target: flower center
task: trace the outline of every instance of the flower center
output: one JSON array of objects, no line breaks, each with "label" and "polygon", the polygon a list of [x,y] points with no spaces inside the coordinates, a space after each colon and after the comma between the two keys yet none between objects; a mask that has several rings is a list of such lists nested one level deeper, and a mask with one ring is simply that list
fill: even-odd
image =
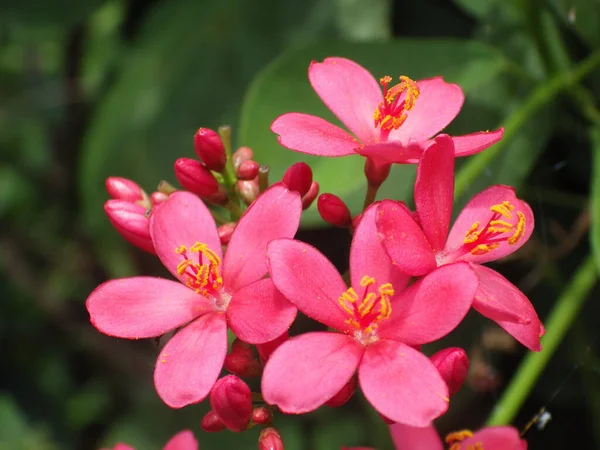
[{"label": "flower center", "polygon": [[[186,246],[182,245],[176,248],[175,252],[184,258],[182,262],[177,265],[177,273],[185,278],[185,285],[191,288],[197,293],[207,297],[220,297],[219,292],[223,284],[223,280],[219,271],[219,266],[221,261],[217,254],[203,243],[197,242],[188,249]],[[198,253],[197,261],[191,259],[188,253]]]},{"label": "flower center", "polygon": [[[380,83],[383,87],[383,93],[384,99],[378,106],[373,115],[375,128],[379,127],[382,131],[387,132],[398,129],[405,121],[407,117],[407,111],[412,110],[420,93],[417,83],[411,79],[405,76],[400,76],[400,82],[392,87],[388,88],[389,83],[393,80],[390,76],[386,76],[380,79]],[[406,92],[405,97],[400,101],[401,93]]]},{"label": "flower center", "polygon": [[475,435],[469,430],[461,430],[456,432],[450,433],[446,436],[445,441],[449,446],[448,450],[484,450],[483,444],[480,442],[478,442],[473,445],[467,445],[464,449],[461,445],[461,442],[469,438],[471,438]]},{"label": "flower center", "polygon": [[375,279],[369,276],[365,276],[361,279],[360,286],[365,288],[362,297],[359,297],[355,290],[351,287],[338,298],[338,302],[345,312],[350,316],[345,322],[355,328],[355,338],[361,343],[365,344],[378,340],[375,332],[380,321],[384,320],[389,318],[392,312],[390,299],[394,294],[394,290],[391,283],[381,284],[376,291],[374,288]]},{"label": "flower center", "polygon": [[520,211],[516,211],[516,215],[513,213],[514,207],[510,202],[504,201],[503,203],[494,205],[489,209],[494,213],[491,219],[485,226],[481,227],[478,221],[474,222],[469,230],[465,235],[464,241],[464,245],[472,255],[482,255],[490,252],[499,247],[501,242],[506,241],[509,245],[513,245],[520,241],[525,234],[526,226],[526,222],[525,215]]}]

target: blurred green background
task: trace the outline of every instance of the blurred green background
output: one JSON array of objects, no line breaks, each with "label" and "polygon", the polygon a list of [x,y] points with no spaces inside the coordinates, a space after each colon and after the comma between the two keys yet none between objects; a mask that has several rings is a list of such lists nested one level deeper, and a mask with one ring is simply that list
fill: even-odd
[{"label": "blurred green background", "polygon": [[[151,383],[156,346],[152,341],[134,342],[104,337],[91,326],[83,302],[94,287],[108,278],[136,274],[165,275],[158,261],[122,241],[103,214],[104,180],[109,175],[133,178],[151,193],[162,178],[175,183],[172,166],[177,157],[193,155],[192,136],[197,128],[232,124],[235,144],[253,147],[257,161],[271,165],[271,180],[279,179],[288,165],[299,160],[310,161],[322,191],[341,195],[357,213],[365,191],[360,156],[333,160],[306,157],[279,147],[268,125],[279,114],[292,111],[308,112],[334,120],[308,85],[307,68],[311,60],[344,55],[366,66],[376,76],[405,74],[415,79],[438,75],[461,85],[466,93],[466,106],[448,130],[459,134],[506,126],[505,139],[482,156],[464,159],[458,164],[456,209],[481,188],[494,183],[513,184],[536,211],[536,229],[530,243],[509,260],[494,265],[529,296],[542,318],[546,317],[575,270],[590,252],[600,261],[600,111],[600,3],[596,0],[215,0],[0,0],[0,349],[0,450],[94,449],[124,441],[141,449],[159,449],[176,430],[192,428],[204,449],[255,449],[258,432],[207,434],[198,425],[207,407],[204,403],[174,412],[160,402]],[[600,308],[598,293],[585,289],[578,296],[588,300],[513,423],[520,428],[544,405],[554,417],[543,431],[534,427],[527,435],[532,450],[570,448],[576,435],[580,448],[600,448],[600,365],[597,361]],[[465,346],[472,360],[471,377],[438,424],[440,431],[481,426],[523,356],[523,350],[496,333],[491,323],[472,314],[449,338],[425,351],[452,345]],[[384,450],[391,449],[385,426],[358,395],[341,409],[324,408],[306,416],[276,419],[288,450],[337,450],[343,445],[368,445]],[[314,207],[307,212],[300,237],[316,245],[344,270],[350,237],[343,231],[324,229]],[[395,167],[379,196],[410,200],[415,166]],[[300,319],[295,331],[311,325]]]}]

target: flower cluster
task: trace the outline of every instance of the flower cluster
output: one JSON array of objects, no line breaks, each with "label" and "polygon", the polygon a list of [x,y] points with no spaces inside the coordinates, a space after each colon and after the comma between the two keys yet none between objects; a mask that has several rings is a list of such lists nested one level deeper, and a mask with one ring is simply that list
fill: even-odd
[{"label": "flower cluster", "polygon": [[[276,118],[271,127],[282,145],[292,150],[327,157],[363,155],[368,186],[364,210],[354,217],[342,199],[331,193],[321,193],[308,164],[292,164],[280,181],[269,186],[268,169],[253,160],[252,150],[244,146],[233,152],[227,127],[217,132],[201,128],[193,138],[198,159],[179,158],[174,169],[183,191],[163,182],[151,196],[130,180],[109,177],[106,187],[112,199],[104,206],[111,223],[130,243],[157,256],[175,280],[143,276],[106,281],[91,293],[86,304],[93,325],[104,334],[129,339],[164,337],[154,369],[154,383],[161,400],[174,409],[209,399],[211,410],[202,420],[202,429],[213,432],[228,429],[238,433],[255,426],[265,426],[259,440],[259,449],[283,449],[282,437],[272,425],[276,412],[303,414],[323,406],[345,405],[359,386],[365,397],[389,424],[398,449],[444,447],[430,423],[447,411],[450,399],[465,380],[469,363],[465,350],[450,347],[428,358],[420,346],[441,339],[458,326],[471,308],[492,320],[530,350],[539,351],[544,329],[527,297],[499,273],[483,264],[505,257],[525,244],[533,232],[534,220],[530,207],[508,186],[494,185],[473,196],[452,224],[455,157],[477,154],[502,138],[503,129],[453,137],[440,133],[460,111],[464,98],[461,88],[438,77],[415,81],[403,75],[395,86],[387,75],[378,82],[359,64],[340,57],[311,63],[308,76],[314,90],[349,132],[310,114],[290,113]],[[313,246],[295,239],[302,213],[318,198],[317,207],[324,221],[352,232],[348,274],[340,275],[334,265]],[[449,448],[526,449],[513,428],[490,429],[456,432],[445,438]],[[377,190],[389,175],[391,164],[416,164],[413,211],[405,203],[386,199],[375,201]],[[323,330],[289,336],[289,331],[298,311],[324,326]],[[261,392],[253,392],[243,379],[260,376]],[[196,442],[185,433],[186,444],[167,444],[167,448],[196,448]],[[224,368],[230,373],[219,379]]]}]

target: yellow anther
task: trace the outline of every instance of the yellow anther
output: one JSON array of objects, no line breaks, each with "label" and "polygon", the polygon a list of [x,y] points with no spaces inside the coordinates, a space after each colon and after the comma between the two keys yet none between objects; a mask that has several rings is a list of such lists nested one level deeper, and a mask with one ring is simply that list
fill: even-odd
[{"label": "yellow anther", "polygon": [[464,241],[462,241],[466,244],[468,244],[474,242],[478,239],[481,232],[478,228],[480,224],[478,221],[475,221],[465,235]]},{"label": "yellow anther", "polygon": [[512,216],[511,212],[514,208],[514,207],[510,202],[506,201],[505,201],[501,204],[494,205],[489,209],[493,212],[500,214],[506,218],[511,220]]},{"label": "yellow anther", "polygon": [[[187,256],[188,249],[183,244],[175,249],[175,253],[182,255],[185,259],[179,263],[177,267],[177,271],[180,276],[185,274],[188,278],[185,281],[186,286],[190,287],[197,293],[203,295],[210,295],[210,291],[206,288],[212,278],[212,289],[219,290],[223,284],[223,280],[219,273],[220,257],[204,243],[196,242],[188,251],[198,253],[201,255],[197,263]],[[202,256],[204,256],[208,262],[202,264]]]},{"label": "yellow anther", "polygon": [[513,245],[519,241],[524,235],[526,230],[526,221],[525,216],[520,210],[517,213],[518,218],[518,222],[516,226],[516,229],[514,233],[508,240],[509,245]]},{"label": "yellow anther", "polygon": [[179,254],[183,254],[184,253],[187,251],[187,247],[183,245],[181,245],[175,249],[175,253]]},{"label": "yellow anther", "polygon": [[181,275],[186,271],[189,266],[193,265],[193,262],[187,259],[184,260],[178,264],[177,268],[177,272],[180,276]]},{"label": "yellow anther", "polygon": [[[406,112],[413,109],[417,99],[420,94],[420,90],[416,82],[405,76],[400,76],[400,82],[388,90],[388,85],[393,79],[388,76],[380,78],[380,82],[384,88],[384,100],[378,106],[373,115],[375,127],[379,126],[381,130],[388,131],[399,128],[407,118]],[[404,92],[406,92],[403,103],[397,104],[398,96]]]},{"label": "yellow anther", "polygon": [[379,292],[381,296],[393,296],[395,292],[391,283],[384,283],[386,284],[382,284],[379,288]]},{"label": "yellow anther", "polygon": [[500,243],[491,243],[489,244],[481,244],[471,249],[470,253],[477,256],[486,254],[495,249],[499,247]]},{"label": "yellow anther", "polygon": [[448,444],[462,441],[468,438],[472,438],[474,436],[473,432],[467,429],[449,433],[445,438],[445,442]]},{"label": "yellow anther", "polygon": [[366,287],[371,285],[375,283],[375,279],[373,277],[365,276],[361,279],[360,284],[361,287]]},{"label": "yellow anther", "polygon": [[380,84],[385,85],[389,84],[392,81],[392,77],[390,76],[385,76],[381,78],[380,79]]},{"label": "yellow anther", "polygon": [[372,293],[368,293],[361,303],[358,308],[358,313],[359,313],[361,317],[363,317],[371,312],[377,298],[376,294]]}]

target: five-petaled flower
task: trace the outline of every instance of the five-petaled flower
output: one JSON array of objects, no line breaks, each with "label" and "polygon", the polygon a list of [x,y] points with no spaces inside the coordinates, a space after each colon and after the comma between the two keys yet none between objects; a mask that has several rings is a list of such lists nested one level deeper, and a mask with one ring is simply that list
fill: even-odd
[{"label": "five-petaled flower", "polygon": [[[388,76],[381,78],[380,83],[383,87],[383,93],[378,83],[366,69],[351,60],[337,57],[328,57],[321,63],[313,61],[309,67],[308,74],[311,85],[323,102],[349,130],[352,134],[319,117],[300,113],[288,113],[276,118],[271,127],[272,131],[279,135],[278,139],[281,145],[293,150],[309,154],[333,157],[360,154],[371,159],[378,166],[393,163],[416,163],[432,137],[446,127],[458,114],[464,101],[463,91],[458,85],[446,83],[441,76],[415,82],[406,76],[401,76],[398,84],[391,86],[392,78]],[[453,137],[456,155],[463,156],[478,153],[501,139],[503,134],[503,129]]]},{"label": "five-petaled flower", "polygon": [[468,311],[477,288],[477,277],[467,263],[459,263],[451,268],[442,268],[405,289],[409,278],[395,269],[379,244],[375,224],[377,203],[365,211],[355,232],[351,246],[350,261],[351,288],[347,288],[342,278],[332,264],[312,246],[292,239],[277,239],[268,244],[269,270],[275,286],[304,314],[340,332],[311,332],[291,338],[275,350],[264,368],[262,389],[265,400],[287,413],[304,413],[318,408],[343,388],[357,370],[360,385],[366,397],[379,412],[392,420],[416,426],[425,426],[447,410],[449,390],[432,362],[413,347],[442,338],[459,323]]},{"label": "five-petaled flower", "polygon": [[242,341],[261,344],[275,339],[287,330],[295,318],[296,310],[275,288],[271,280],[267,278],[266,245],[271,239],[295,236],[301,213],[301,200],[299,194],[278,183],[263,193],[243,215],[233,233],[223,262],[220,242],[215,223],[209,210],[195,195],[185,192],[174,193],[156,209],[151,218],[150,231],[157,255],[179,282],[153,277],[136,277],[107,281],[93,291],[86,303],[93,325],[105,334],[132,339],[160,336],[172,330],[181,328],[160,351],[155,369],[154,380],[157,391],[165,403],[175,408],[198,402],[206,397],[221,371],[227,348],[227,324]]},{"label": "five-petaled flower", "polygon": [[420,226],[414,219],[410,211],[401,203],[389,200],[382,201],[378,209],[377,226],[382,243],[393,263],[399,270],[410,275],[420,276],[445,268],[451,273],[457,262],[469,262],[479,279],[479,287],[473,303],[474,308],[483,315],[495,321],[522,344],[534,351],[541,350],[540,337],[544,334],[544,329],[532,305],[522,292],[497,272],[480,264],[496,260],[517,251],[531,236],[534,226],[533,214],[528,204],[516,197],[513,187],[499,185],[491,186],[473,197],[464,208],[449,232],[454,192],[454,143],[448,135],[440,135],[426,149],[418,165],[414,193],[415,204]]}]

